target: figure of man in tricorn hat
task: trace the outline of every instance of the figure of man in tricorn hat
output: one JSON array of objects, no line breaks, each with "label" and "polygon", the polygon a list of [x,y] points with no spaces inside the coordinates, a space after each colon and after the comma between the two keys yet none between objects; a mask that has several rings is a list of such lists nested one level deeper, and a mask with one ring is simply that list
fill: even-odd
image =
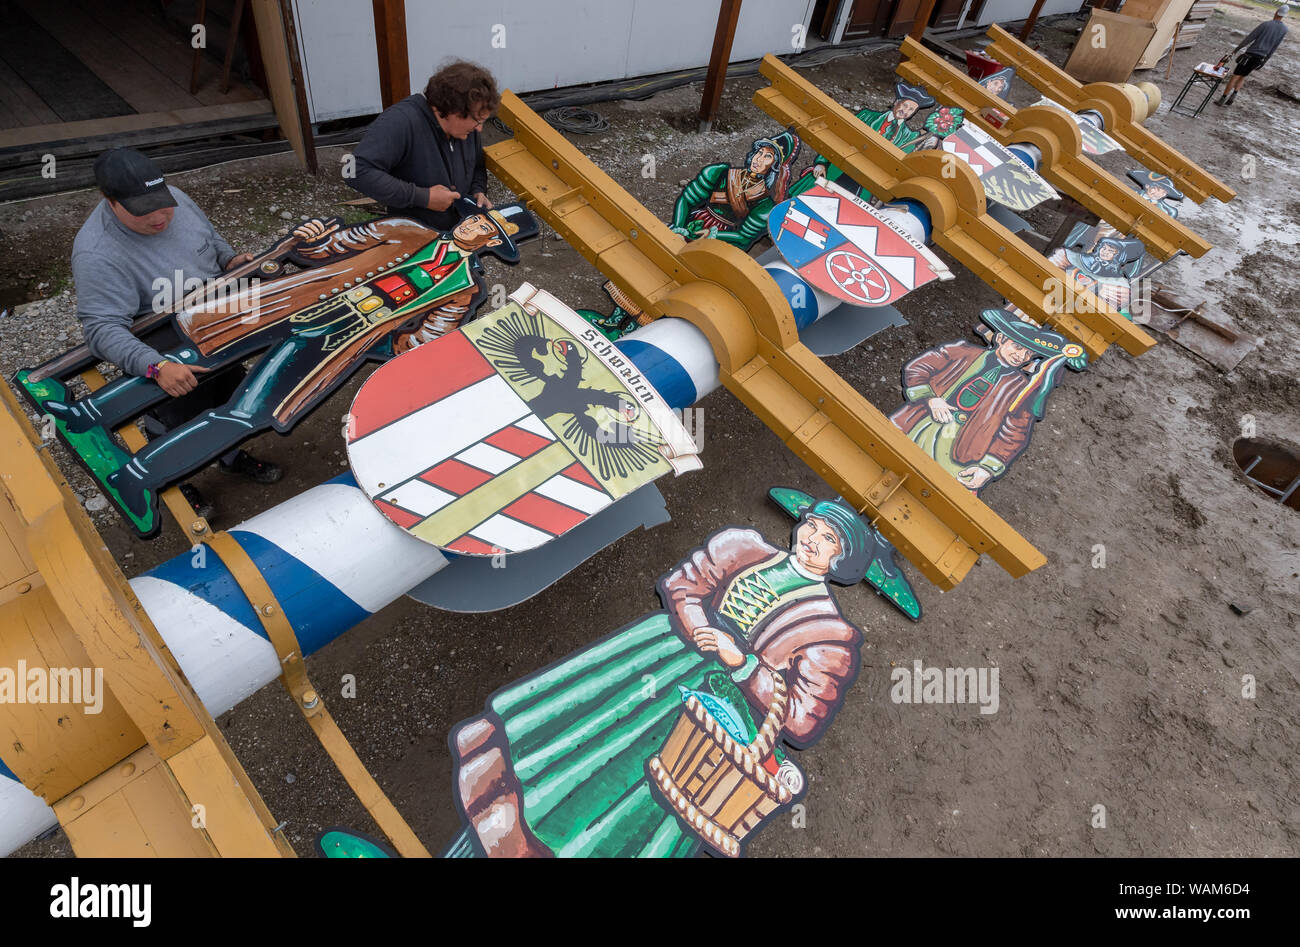
[{"label": "figure of man in tricorn hat", "polygon": [[1171,217],[1177,218],[1179,213],[1178,202],[1184,201],[1185,196],[1168,176],[1145,169],[1133,169],[1128,172],[1128,177],[1136,183],[1141,190],[1143,199],[1154,204]]},{"label": "figure of man in tricorn hat", "polygon": [[[921,108],[932,108],[937,101],[922,88],[900,81],[895,84],[895,99],[888,110],[880,111],[864,108],[856,114],[856,118],[878,133],[889,142],[906,152],[938,147],[943,139],[960,128],[964,120],[963,109],[954,107],[941,107],[929,116],[921,130],[914,129],[907,123]],[[819,154],[814,160],[811,170],[796,183],[795,192],[801,191],[807,186],[804,182],[812,178],[821,177],[836,183],[865,199],[872,198],[867,190],[849,178],[825,156]]]},{"label": "figure of man in tricorn hat", "polygon": [[979,85],[995,96],[1005,99],[1014,75],[1014,67],[1004,67],[989,74],[978,80]]},{"label": "figure of man in tricorn hat", "polygon": [[1087,365],[1082,347],[1007,310],[990,309],[983,312],[980,320],[993,331],[989,346],[957,340],[926,352],[904,365],[902,376],[906,403],[890,416],[897,426],[973,493],[1000,477],[1028,445],[1034,423],[1043,416],[1045,404],[1063,366],[1079,372]]},{"label": "figure of man in tricorn hat", "polygon": [[1146,249],[1139,239],[1121,235],[1105,220],[1090,228],[1082,222],[1075,225],[1063,246],[1057,248],[1049,254],[1049,260],[1089,289],[1098,297],[1130,319],[1133,294],[1131,279],[1135,277]]},{"label": "figure of man in tricorn hat", "polygon": [[747,249],[766,234],[768,216],[772,208],[789,197],[793,165],[800,147],[800,140],[788,130],[770,138],[759,138],[754,141],[742,167],[732,167],[724,162],[707,166],[684,188],[676,202],[670,226],[673,231],[691,240],[709,235]]},{"label": "figure of man in tricorn hat", "polygon": [[920,109],[933,107],[937,101],[922,88],[900,81],[895,84],[895,99],[887,111],[863,109],[855,116],[887,140],[901,148],[920,137],[922,133],[910,127],[907,123]]}]

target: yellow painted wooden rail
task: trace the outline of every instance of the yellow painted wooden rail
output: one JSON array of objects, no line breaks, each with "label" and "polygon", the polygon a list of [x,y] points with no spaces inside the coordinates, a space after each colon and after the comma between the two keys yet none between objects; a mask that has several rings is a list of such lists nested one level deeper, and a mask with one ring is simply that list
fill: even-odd
[{"label": "yellow painted wooden rail", "polygon": [[[1199,258],[1212,247],[1207,241],[1142,197],[1137,192],[1082,153],[1082,135],[1074,120],[1059,109],[1044,105],[1018,109],[980,86],[975,80],[910,37],[901,44],[903,59],[896,72],[909,81],[924,86],[940,103],[964,109],[966,119],[977,125],[1005,146],[1019,141],[1035,145],[1043,156],[1037,171],[1057,188],[1123,232],[1140,238],[1150,252],[1164,261],[1181,251]],[[981,112],[994,108],[1009,117],[1001,126],[989,122]],[[1116,92],[1132,109],[1132,104],[1116,86]]]},{"label": "yellow painted wooden rail", "polygon": [[509,91],[499,111],[515,137],[487,148],[488,167],[569,243],[653,317],[674,316],[689,320],[707,336],[719,363],[721,382],[838,492],[866,515],[929,580],[948,589],[962,580],[982,552],[1017,577],[1045,563],[1043,555],[947,473],[882,414],[802,344],[788,304],[767,272],[742,250],[713,239],[687,244]]},{"label": "yellow painted wooden rail", "polygon": [[1113,342],[1132,354],[1140,354],[1156,343],[1154,339],[1026,244],[987,214],[984,192],[973,169],[963,163],[947,161],[938,151],[903,152],[772,55],[765,56],[759,71],[772,83],[754,94],[755,104],[784,124],[793,126],[800,137],[860,184],[885,199],[908,198],[922,203],[931,215],[933,241],[1030,316],[1050,325],[1097,357]]},{"label": "yellow painted wooden rail", "polygon": [[105,693],[100,714],[84,714],[79,706],[54,703],[0,703],[0,756],[27,787],[52,805],[78,855],[150,855],[293,856],[267,808],[140,605],[71,490],[37,438],[8,386],[0,383],[0,453],[5,459],[0,507],[0,666],[102,671]]},{"label": "yellow painted wooden rail", "polygon": [[994,23],[987,33],[993,41],[985,51],[1005,65],[1013,66],[1018,74],[1044,95],[1074,111],[1094,110],[1103,116],[1107,133],[1124,147],[1127,152],[1150,170],[1168,175],[1187,196],[1199,203],[1212,196],[1225,203],[1236,196],[1236,191],[1142,126],[1135,118],[1131,103],[1117,84],[1100,82],[1083,85]]}]

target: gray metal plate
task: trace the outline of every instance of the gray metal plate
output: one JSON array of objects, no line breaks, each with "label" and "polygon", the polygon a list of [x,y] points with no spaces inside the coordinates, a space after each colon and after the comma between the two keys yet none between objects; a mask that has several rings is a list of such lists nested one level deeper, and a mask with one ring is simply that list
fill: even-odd
[{"label": "gray metal plate", "polygon": [[452,612],[477,613],[495,611],[516,605],[538,594],[598,552],[638,527],[648,529],[671,520],[663,496],[653,484],[648,484],[618,501],[561,536],[539,548],[502,557],[448,555],[451,563],[409,592],[410,597],[424,604]]}]

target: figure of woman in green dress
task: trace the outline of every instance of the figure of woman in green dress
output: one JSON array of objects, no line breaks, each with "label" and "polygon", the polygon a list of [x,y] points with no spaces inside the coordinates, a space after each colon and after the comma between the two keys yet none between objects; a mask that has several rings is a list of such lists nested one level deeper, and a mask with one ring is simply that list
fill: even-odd
[{"label": "figure of woman in green dress", "polygon": [[861,631],[843,617],[826,583],[856,584],[879,553],[877,536],[846,503],[822,500],[803,509],[788,552],[770,544],[751,528],[721,529],[658,582],[665,608],[492,695],[484,713],[457,726],[449,739],[456,768],[457,801],[467,828],[446,853],[455,856],[691,856],[702,843],[647,778],[646,764],[660,749],[682,710],[682,689],[709,694],[730,705],[753,733],[771,705],[776,676],[784,678],[789,704],[780,739],[799,749],[817,742],[858,674]]}]

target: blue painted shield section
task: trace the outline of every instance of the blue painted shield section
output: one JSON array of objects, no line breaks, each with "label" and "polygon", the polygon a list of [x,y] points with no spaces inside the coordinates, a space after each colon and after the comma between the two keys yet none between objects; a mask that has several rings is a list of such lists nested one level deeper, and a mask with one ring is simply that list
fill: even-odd
[{"label": "blue painted shield section", "polygon": [[698,395],[691,377],[678,361],[657,347],[638,339],[624,338],[615,343],[616,347],[633,362],[670,406],[676,409],[683,409],[692,405],[698,400]]},{"label": "blue painted shield section", "polygon": [[785,269],[767,268],[767,272],[774,280],[791,306],[798,329],[802,330],[817,320],[818,307],[813,287],[804,280]]},{"label": "blue painted shield section", "polygon": [[15,781],[19,781],[15,773],[9,769],[2,759],[0,759],[0,777],[8,778]]},{"label": "blue painted shield section", "polygon": [[909,199],[902,199],[891,203],[902,205],[921,222],[924,232],[924,243],[930,243],[932,230],[932,220],[929,212],[925,205],[917,201]]},{"label": "blue painted shield section", "polygon": [[1029,151],[1014,144],[1008,146],[1008,150],[1012,153],[1031,169],[1037,171],[1037,162]]},{"label": "blue painted shield section", "polygon": [[769,217],[769,232],[776,247],[792,268],[799,269],[847,242],[846,238],[828,222],[819,216],[798,197],[775,206]]}]

